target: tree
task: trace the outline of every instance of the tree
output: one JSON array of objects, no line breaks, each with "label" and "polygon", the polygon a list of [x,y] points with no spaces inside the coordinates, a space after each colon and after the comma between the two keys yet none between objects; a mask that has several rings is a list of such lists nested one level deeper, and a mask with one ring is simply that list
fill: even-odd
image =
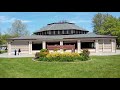
[{"label": "tree", "polygon": [[117,44],[119,47],[120,43],[120,18],[113,17],[112,15],[106,14],[102,14],[98,13],[100,14],[96,14],[93,19],[93,22],[94,32],[98,34],[107,35],[118,36],[116,42],[117,40]]},{"label": "tree", "polygon": [[100,32],[102,31],[100,29],[99,33],[104,33],[102,34],[108,35],[108,34],[113,36],[117,36],[117,37],[116,41],[118,46],[120,45],[120,20],[118,18],[114,17],[107,17],[105,20],[104,24],[103,22],[103,28],[104,32]]},{"label": "tree", "polygon": [[107,17],[112,17],[110,16],[112,15],[99,13],[97,14],[93,17],[93,22],[92,20],[94,30],[93,28],[93,31],[95,33],[100,34],[99,31],[99,30],[103,30],[103,27],[102,26],[104,22]]},{"label": "tree", "polygon": [[26,24],[22,23],[22,21],[20,20],[16,20],[12,23],[12,27],[8,29],[10,30],[9,31],[10,35],[17,37],[20,36],[24,36],[29,35],[29,30],[28,32]]},{"label": "tree", "polygon": [[1,28],[0,31],[0,46],[2,43],[2,39]]}]

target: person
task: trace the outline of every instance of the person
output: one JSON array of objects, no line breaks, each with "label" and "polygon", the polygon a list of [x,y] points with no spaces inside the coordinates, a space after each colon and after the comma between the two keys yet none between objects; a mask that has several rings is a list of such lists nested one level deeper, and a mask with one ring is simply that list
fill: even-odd
[{"label": "person", "polygon": [[21,50],[19,48],[18,53],[19,56],[21,51]]},{"label": "person", "polygon": [[13,55],[16,55],[16,51],[17,52],[15,48],[15,54]]}]

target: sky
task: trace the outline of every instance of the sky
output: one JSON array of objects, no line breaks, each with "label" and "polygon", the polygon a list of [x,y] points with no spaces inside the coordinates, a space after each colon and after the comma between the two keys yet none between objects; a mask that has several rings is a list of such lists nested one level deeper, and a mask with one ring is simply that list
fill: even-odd
[{"label": "sky", "polygon": [[[7,32],[7,29],[11,27],[11,26],[15,19],[16,20],[20,20],[27,25],[27,29],[29,30],[31,34],[36,31],[50,23],[57,22],[64,20],[67,20],[69,22],[75,23],[76,25],[81,27],[89,31],[90,32],[94,31],[93,30],[92,23],[92,19],[94,16],[94,15],[98,13],[98,12],[0,12],[0,31],[3,33]],[[99,12],[100,13],[107,13],[112,15],[116,17],[120,17],[120,12]]]}]

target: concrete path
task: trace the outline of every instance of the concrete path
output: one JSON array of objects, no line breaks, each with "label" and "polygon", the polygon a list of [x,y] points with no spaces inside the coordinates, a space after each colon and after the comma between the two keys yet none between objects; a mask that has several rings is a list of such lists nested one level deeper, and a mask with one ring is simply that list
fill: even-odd
[{"label": "concrete path", "polygon": [[120,50],[116,50],[116,52],[102,52],[94,53],[90,53],[90,56],[94,56],[92,55],[99,56],[103,56],[116,55],[120,55]]},{"label": "concrete path", "polygon": [[13,55],[15,54],[9,55],[6,53],[2,53],[4,54],[0,54],[0,58],[15,58],[28,57],[34,57],[34,55],[27,54],[15,55],[17,56]]},{"label": "concrete path", "polygon": [[[9,55],[6,53],[2,53],[4,54],[0,54],[0,58],[15,58],[28,57],[34,57],[35,55],[26,54],[16,55],[17,56],[13,55],[15,54]],[[97,56],[102,56],[115,55],[120,55],[120,50],[116,50],[116,53],[108,52],[104,52],[94,53],[90,53],[90,56],[96,55]]]}]

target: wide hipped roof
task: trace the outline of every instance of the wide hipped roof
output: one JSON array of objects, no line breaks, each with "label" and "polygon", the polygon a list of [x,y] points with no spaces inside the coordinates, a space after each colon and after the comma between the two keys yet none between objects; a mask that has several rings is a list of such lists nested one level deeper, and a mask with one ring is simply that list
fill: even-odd
[{"label": "wide hipped roof", "polygon": [[49,24],[46,26],[35,32],[47,31],[52,30],[71,30],[72,29],[76,30],[89,31],[84,29],[83,28],[78,26],[73,23],[65,22],[60,22],[56,23],[53,23]]},{"label": "wide hipped roof", "polygon": [[98,35],[94,33],[88,33],[86,34],[82,34],[68,35],[53,35],[55,36],[51,35],[37,35],[27,36],[15,38],[11,38],[7,40],[53,40],[62,39],[60,40],[65,39],[72,39],[85,38],[114,38],[118,36],[103,35]]}]

